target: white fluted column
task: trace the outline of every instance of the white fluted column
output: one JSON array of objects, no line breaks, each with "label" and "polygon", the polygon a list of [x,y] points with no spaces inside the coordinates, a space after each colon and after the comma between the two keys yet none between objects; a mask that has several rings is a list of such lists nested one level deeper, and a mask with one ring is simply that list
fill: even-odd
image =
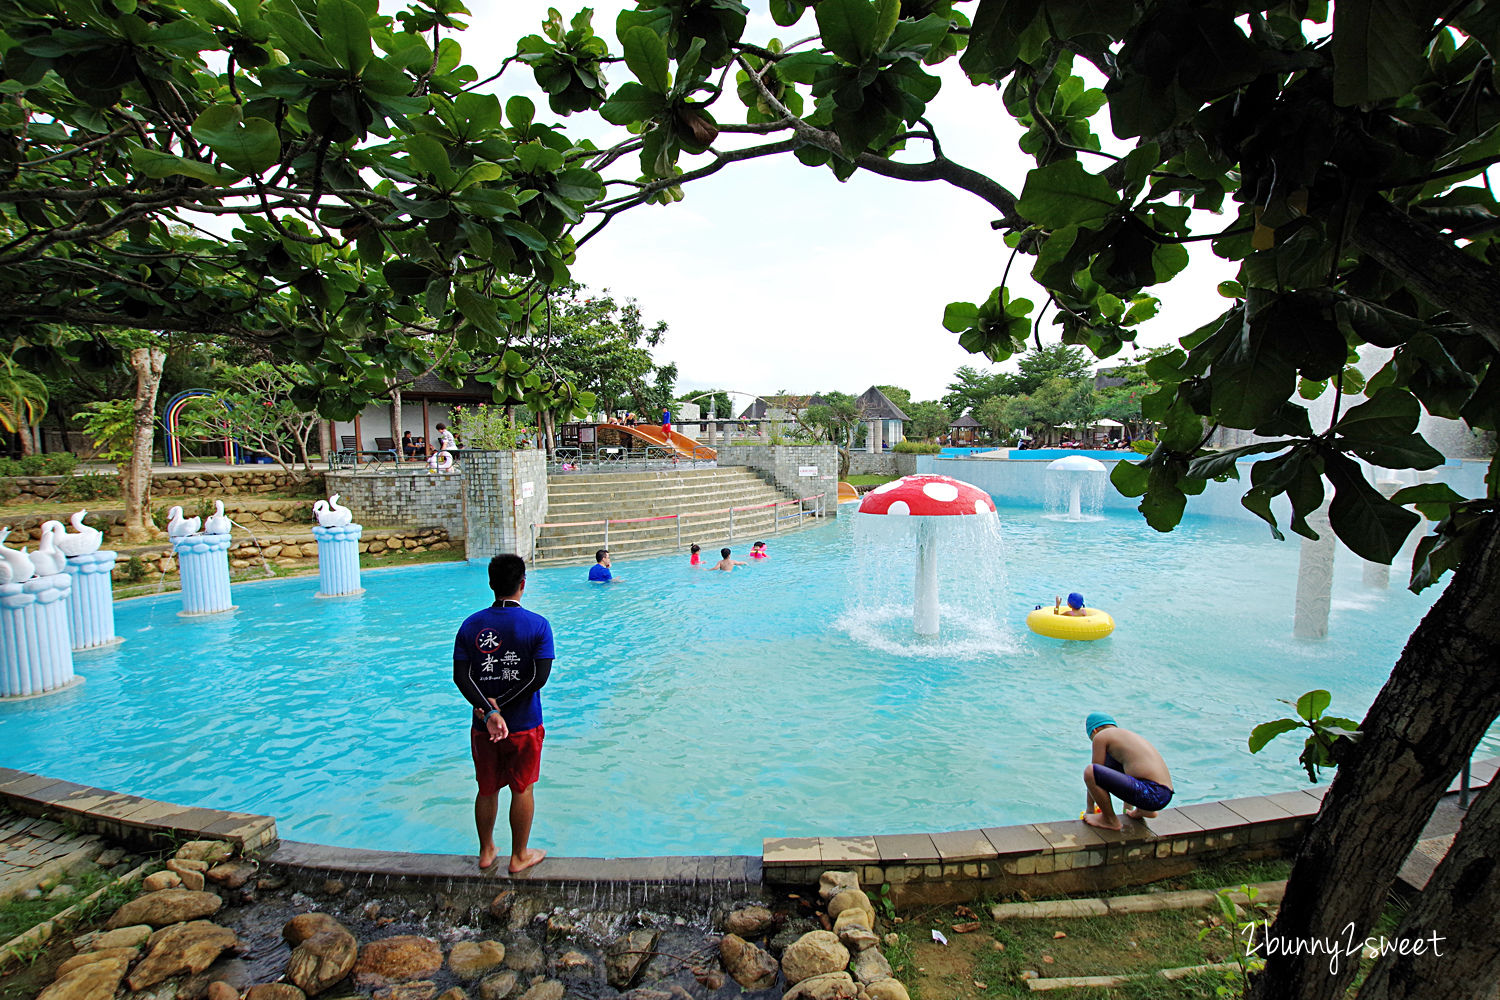
[{"label": "white fluted column", "polygon": [[0,697],[29,697],[53,692],[82,682],[74,673],[69,628],[67,604],[72,582],[68,573],[33,578],[23,582],[0,585]]},{"label": "white fluted column", "polygon": [[315,526],[312,530],[318,545],[319,575],[320,585],[317,597],[353,596],[364,592],[360,582],[359,545],[362,531],[362,525],[352,523],[340,526]]},{"label": "white fluted column", "polygon": [[231,545],[231,536],[227,534],[196,534],[173,538],[181,579],[183,608],[180,615],[191,616],[219,613],[235,609],[231,600],[228,550]]},{"label": "white fluted column", "polygon": [[72,581],[71,593],[67,601],[71,646],[74,651],[102,648],[124,642],[115,634],[111,574],[118,557],[114,551],[100,550],[95,552],[67,557],[65,570]]}]

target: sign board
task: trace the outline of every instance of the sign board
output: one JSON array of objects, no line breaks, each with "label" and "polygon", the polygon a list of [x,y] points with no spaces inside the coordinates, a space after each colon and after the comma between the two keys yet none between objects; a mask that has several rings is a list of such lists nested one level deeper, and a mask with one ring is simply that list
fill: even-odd
[{"label": "sign board", "polygon": [[818,466],[799,466],[798,471],[799,477],[814,477],[818,475],[819,471]]},{"label": "sign board", "polygon": [[820,478],[824,481],[833,481],[837,478],[833,475],[825,475]]},{"label": "sign board", "polygon": [[530,481],[522,482],[521,491],[521,497],[528,499],[534,496],[534,483]]},{"label": "sign board", "polygon": [[585,426],[579,428],[579,440],[580,444],[594,443],[595,438],[595,430],[593,427]]}]

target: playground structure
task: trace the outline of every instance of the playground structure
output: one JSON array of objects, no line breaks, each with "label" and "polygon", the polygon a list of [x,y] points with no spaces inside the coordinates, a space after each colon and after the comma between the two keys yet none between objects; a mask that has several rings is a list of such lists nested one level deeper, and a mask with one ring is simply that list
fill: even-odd
[{"label": "playground structure", "polygon": [[[222,400],[217,399],[211,390],[198,388],[184,390],[173,396],[166,405],[163,419],[165,430],[164,456],[166,465],[174,467],[183,465],[182,442],[179,429],[182,412],[192,400],[206,397],[217,402],[229,413],[230,406]],[[223,456],[226,464],[238,464],[244,460],[240,446],[227,434],[222,438]]]},{"label": "playground structure", "polygon": [[612,423],[580,423],[560,426],[556,456],[558,460],[579,459],[622,459],[635,453],[655,451],[654,457],[708,461],[716,460],[717,451],[674,429],[668,437],[661,425],[642,424],[632,425]]}]

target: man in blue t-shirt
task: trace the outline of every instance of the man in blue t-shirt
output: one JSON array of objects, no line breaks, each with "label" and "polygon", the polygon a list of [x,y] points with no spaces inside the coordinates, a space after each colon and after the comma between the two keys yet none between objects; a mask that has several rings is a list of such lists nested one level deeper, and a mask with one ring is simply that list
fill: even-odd
[{"label": "man in blue t-shirt", "polygon": [[496,598],[495,604],[468,617],[457,632],[453,658],[453,681],[472,706],[470,740],[478,787],[475,803],[475,820],[480,844],[479,868],[488,869],[499,855],[493,839],[500,787],[507,785],[512,789],[509,815],[512,843],[509,871],[514,874],[534,866],[544,858],[545,851],[527,845],[534,814],[533,784],[538,780],[544,731],[539,691],[548,681],[554,657],[553,635],[548,619],[520,607],[520,600],[525,588],[525,563],[517,554],[495,555],[489,565],[489,581]]},{"label": "man in blue t-shirt", "polygon": [[611,571],[611,558],[608,549],[599,549],[596,553],[596,564],[590,568],[588,580],[595,583],[606,583],[617,582]]}]

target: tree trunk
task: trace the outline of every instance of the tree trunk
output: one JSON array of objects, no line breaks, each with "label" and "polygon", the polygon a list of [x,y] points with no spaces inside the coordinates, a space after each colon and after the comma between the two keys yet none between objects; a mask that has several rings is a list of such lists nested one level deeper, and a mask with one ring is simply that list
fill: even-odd
[{"label": "tree trunk", "polygon": [[1500,781],[1492,781],[1473,803],[1455,840],[1415,906],[1410,910],[1393,937],[1392,942],[1411,941],[1424,940],[1423,953],[1401,955],[1392,950],[1379,960],[1360,989],[1360,1000],[1467,1000],[1472,997],[1494,997],[1500,970],[1500,867],[1493,853],[1500,839]]},{"label": "tree trunk", "polygon": [[136,376],[136,390],[133,410],[134,428],[131,458],[120,470],[122,490],[125,502],[125,537],[128,542],[144,542],[152,540],[160,534],[151,519],[150,510],[151,471],[153,453],[155,422],[155,409],[166,353],[160,348],[134,348],[129,357]]},{"label": "tree trunk", "polygon": [[21,456],[25,457],[36,453],[35,440],[32,427],[18,411],[16,416],[17,422],[17,430],[19,439]]},{"label": "tree trunk", "polygon": [[1340,962],[1332,974],[1328,952],[1311,952],[1309,943],[1365,939],[1391,883],[1443,793],[1500,710],[1500,560],[1500,515],[1491,514],[1476,529],[1467,554],[1446,590],[1420,622],[1361,726],[1362,736],[1341,764],[1320,812],[1298,852],[1279,914],[1265,941],[1266,967],[1252,985],[1251,1000],[1331,1000],[1343,997],[1357,968],[1354,957]]},{"label": "tree trunk", "polygon": [[539,423],[548,460],[555,458],[556,446],[556,413],[551,410],[545,410],[539,416]]},{"label": "tree trunk", "polygon": [[399,388],[394,388],[391,394],[390,414],[392,439],[396,444],[399,456],[403,431],[402,422],[402,395]]}]

